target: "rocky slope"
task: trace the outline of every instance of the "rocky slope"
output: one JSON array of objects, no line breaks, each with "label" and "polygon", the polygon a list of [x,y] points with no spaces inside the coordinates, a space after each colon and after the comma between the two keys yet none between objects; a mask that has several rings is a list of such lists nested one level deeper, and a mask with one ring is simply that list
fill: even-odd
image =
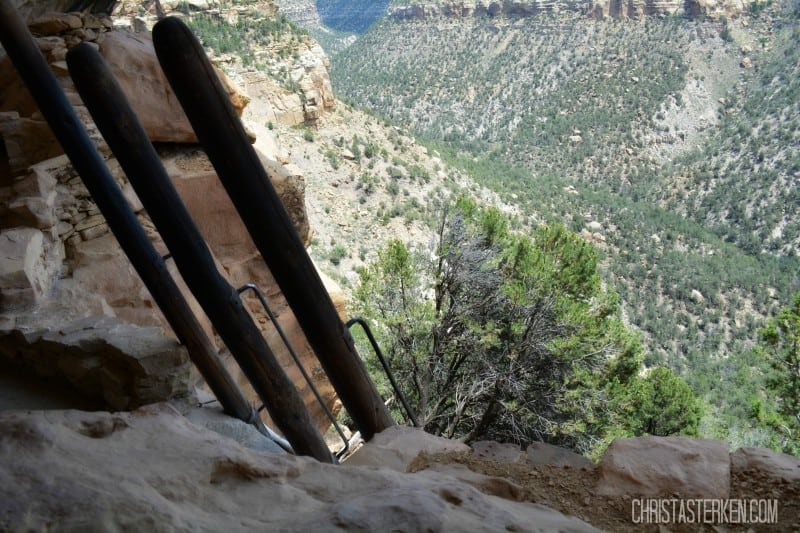
[{"label": "rocky slope", "polygon": [[[251,530],[255,529],[375,531],[390,527],[404,531],[541,531],[642,530],[633,500],[657,496],[680,501],[707,498],[746,502],[763,498],[776,503],[778,530],[800,528],[800,464],[797,459],[758,449],[729,450],[724,442],[686,439],[637,439],[615,442],[598,465],[567,451],[537,444],[526,450],[484,442],[471,448],[400,428],[386,431],[337,468],[263,449],[237,425],[236,438],[250,449],[218,433],[232,434],[231,425],[185,401],[194,383],[185,355],[165,329],[162,320],[128,266],[71,169],[42,134],[25,135],[25,124],[41,122],[34,110],[6,114],[3,132],[9,157],[3,171],[3,269],[2,355],[52,377],[47,383],[35,375],[23,395],[19,369],[0,364],[0,530],[46,529]],[[510,207],[405,132],[346,106],[324,107],[312,118],[305,107],[292,104],[290,114],[278,111],[292,92],[235,61],[225,63],[235,80],[257,80],[244,86],[251,103],[243,110],[269,171],[324,268],[335,269],[344,285],[383,241],[398,234],[426,243],[428,221],[436,219],[440,206],[455,194],[469,194],[500,206],[521,223],[536,222]],[[208,163],[187,137],[174,144],[168,134],[158,146],[175,182],[202,227],[218,261],[232,281],[261,279],[278,309],[283,309],[249,242],[225,202]],[[75,28],[40,40],[56,73],[64,76],[59,61]],[[156,404],[128,412],[105,413],[68,410],[90,408],[69,385],[82,388],[107,408],[126,409],[171,397],[174,405]],[[165,111],[143,98],[141,113],[154,119],[153,135],[167,131],[157,120]],[[102,41],[120,39],[142,45],[143,36],[119,37],[100,31]],[[30,154],[31,139],[43,140],[43,156]],[[698,530],[694,524],[669,524],[670,530]],[[109,162],[123,188],[127,182],[109,156]],[[6,91],[0,102],[18,101],[15,91]],[[716,526],[735,529],[728,514]],[[298,80],[310,69],[297,67]],[[145,226],[149,219],[135,206]],[[66,386],[66,399],[55,394]]]},{"label": "rocky slope", "polygon": [[747,396],[760,394],[762,370],[753,369],[746,393],[740,385],[719,388],[718,375],[729,381],[736,372],[750,372],[753,361],[739,363],[757,342],[759,325],[798,289],[796,216],[797,152],[795,110],[798,92],[796,60],[797,13],[784,4],[750,8],[735,19],[720,20],[655,17],[622,23],[590,20],[575,12],[536,16],[435,17],[409,20],[385,19],[332,59],[334,86],[351,103],[368,107],[419,134],[451,164],[456,165],[526,213],[567,224],[573,231],[596,235],[605,253],[604,278],[622,297],[630,325],[641,331],[648,350],[647,365],[666,363],[687,378],[699,394],[717,395],[709,401],[726,409],[737,424],[747,425]]},{"label": "rocky slope", "polygon": [[288,18],[302,27],[310,29],[317,29],[323,24],[316,6],[316,2],[307,0],[276,0],[276,4],[280,12]]},{"label": "rocky slope", "polygon": [[742,0],[662,0],[655,1],[635,0],[619,1],[611,0],[589,1],[557,0],[536,0],[532,1],[512,0],[468,0],[464,1],[442,0],[415,1],[411,0],[394,0],[387,2],[368,2],[362,5],[358,2],[338,0],[329,0],[318,2],[307,0],[276,0],[281,12],[301,26],[318,31],[333,30],[350,34],[361,34],[384,15],[398,20],[417,20],[444,17],[466,18],[479,16],[500,17],[524,17],[565,12],[576,12],[593,18],[638,19],[648,16],[662,16],[685,15],[716,18],[737,16],[748,7]]},{"label": "rocky slope", "polygon": [[[171,338],[169,328],[111,234],[101,214],[38,115],[5,57],[2,68],[3,141],[8,159],[3,181],[0,215],[4,259],[1,292],[3,357],[47,376],[63,376],[86,397],[114,409],[127,409],[167,398],[190,397],[197,379],[183,349]],[[403,132],[341,104],[336,106],[331,92],[327,58],[315,42],[290,36],[259,52],[258,64],[246,66],[236,56],[211,52],[215,60],[239,85],[229,87],[262,156],[263,163],[319,265],[347,289],[356,277],[355,269],[374,259],[377,248],[399,233],[425,245],[430,238],[429,223],[437,218],[440,206],[458,194],[470,194],[488,203],[498,203],[497,198],[445,164]],[[260,286],[331,407],[335,398],[288,308],[242,226],[207,159],[194,143],[194,135],[155,63],[147,31],[130,33],[134,27],[153,27],[155,12],[129,14],[126,4],[110,19],[84,15],[33,17],[41,48],[93,135],[127,198],[159,250],[166,249],[113,156],[100,138],[67,77],[63,61],[68,48],[84,40],[97,44],[132,100],[175,185],[210,246],[224,275],[236,286],[254,282]],[[328,425],[255,298],[247,303],[272,347],[298,385],[321,429]],[[229,367],[246,391],[250,387],[229,359]],[[230,358],[221,342],[217,341],[223,357]],[[197,315],[204,316],[189,295]],[[57,350],[65,355],[53,364]],[[344,299],[336,297],[343,315]],[[282,44],[294,52],[282,54]]]}]

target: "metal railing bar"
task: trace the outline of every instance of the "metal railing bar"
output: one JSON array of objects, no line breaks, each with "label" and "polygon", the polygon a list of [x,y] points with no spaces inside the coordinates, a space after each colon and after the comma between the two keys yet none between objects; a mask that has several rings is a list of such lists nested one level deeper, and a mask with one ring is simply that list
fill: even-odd
[{"label": "metal railing bar", "polygon": [[408,416],[414,427],[420,427],[415,415],[399,387],[389,366],[366,320],[360,317],[356,317],[349,320],[346,325],[349,331],[353,325],[357,324],[361,326],[365,333],[389,380],[395,393],[402,404]]},{"label": "metal railing bar", "polygon": [[282,341],[286,347],[295,363],[324,412],[326,416],[331,422],[344,444],[344,448],[336,454],[337,458],[345,454],[349,449],[349,444],[348,440],[333,414],[327,406],[306,370],[284,331],[270,307],[263,294],[256,284],[248,283],[237,289],[237,291],[240,295],[248,290],[253,291],[256,295]]}]

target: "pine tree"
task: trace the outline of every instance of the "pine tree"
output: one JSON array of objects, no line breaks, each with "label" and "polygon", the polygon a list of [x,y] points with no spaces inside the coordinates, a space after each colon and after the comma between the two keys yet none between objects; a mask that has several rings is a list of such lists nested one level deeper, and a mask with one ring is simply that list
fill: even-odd
[{"label": "pine tree", "polygon": [[625,329],[619,317],[618,298],[602,288],[597,272],[598,254],[594,246],[560,226],[541,226],[530,236],[510,233],[507,221],[497,209],[480,209],[472,202],[463,200],[442,217],[434,247],[424,253],[411,251],[401,241],[391,241],[379,254],[379,260],[361,271],[355,297],[360,312],[372,321],[389,360],[426,431],[466,441],[488,438],[519,443],[544,440],[587,452],[599,444],[621,417],[609,410],[618,404],[610,395],[633,380],[641,366],[641,346],[637,338]]},{"label": "pine tree", "polygon": [[780,437],[776,447],[789,453],[800,454],[800,292],[794,296],[792,303],[781,311],[760,333],[762,343],[758,352],[769,362],[771,369],[767,382],[769,400],[765,399],[755,403],[753,411],[760,421],[770,426]]}]

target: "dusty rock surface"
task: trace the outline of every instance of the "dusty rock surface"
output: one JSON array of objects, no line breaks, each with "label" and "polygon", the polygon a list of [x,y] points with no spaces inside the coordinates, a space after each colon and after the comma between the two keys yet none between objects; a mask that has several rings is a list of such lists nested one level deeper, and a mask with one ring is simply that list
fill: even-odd
[{"label": "dusty rock surface", "polygon": [[52,529],[75,530],[222,531],[502,531],[595,531],[590,525],[538,504],[515,501],[487,494],[444,473],[431,471],[403,473],[384,468],[324,465],[311,459],[245,449],[234,441],[192,424],[169,406],[155,405],[130,413],[67,411],[0,411],[0,530]]},{"label": "dusty rock surface", "polygon": [[[643,523],[635,513],[646,497],[679,502],[679,497],[666,484],[660,493],[647,495],[629,489],[612,496],[599,494],[600,468],[590,463],[584,466],[536,463],[543,457],[539,445],[529,454],[507,444],[481,443],[472,448],[409,428],[390,428],[362,447],[350,461],[334,466],[268,449],[248,428],[207,408],[189,409],[188,419],[169,404],[153,404],[131,412],[115,413],[68,410],[8,410],[7,399],[0,393],[0,530],[80,529],[85,530],[145,529],[153,531],[281,530],[290,531],[593,531],[595,527],[608,531],[796,531],[800,525],[800,459],[750,447],[731,454],[729,501],[777,500],[777,524]],[[665,457],[653,467],[666,481],[676,469],[692,469],[697,462]],[[625,450],[652,448],[655,442],[631,438]],[[41,391],[26,395],[29,403],[36,400]],[[60,403],[51,398],[49,408]]]},{"label": "dusty rock surface", "polygon": [[727,444],[722,441],[706,439],[694,439],[678,437],[644,437],[636,439],[616,439],[609,447],[598,466],[598,492],[605,495],[618,496],[629,494],[652,496],[670,492],[684,498],[702,497],[723,499],[729,497],[730,473],[730,460]]},{"label": "dusty rock surface", "polygon": [[159,328],[143,328],[109,317],[89,317],[55,329],[30,330],[24,333],[17,329],[4,336],[0,351],[0,358],[33,368],[41,376],[60,377],[78,390],[82,390],[87,399],[98,401],[115,409],[129,409],[166,399],[189,397],[192,393],[189,386],[192,369],[186,351],[174,338],[161,335]]},{"label": "dusty rock surface", "polygon": [[[484,492],[515,500],[540,504],[581,519],[604,531],[625,532],[650,531],[656,532],[797,531],[800,526],[800,484],[797,480],[797,473],[800,469],[800,459],[764,450],[744,449],[731,454],[730,472],[720,474],[730,480],[728,495],[722,500],[711,494],[700,494],[695,498],[682,497],[669,485],[676,471],[690,472],[698,461],[682,461],[672,457],[656,458],[648,473],[643,474],[643,480],[659,477],[662,483],[661,492],[645,494],[638,492],[629,484],[623,483],[615,495],[602,495],[598,489],[604,482],[599,465],[577,466],[568,465],[534,464],[523,453],[515,460],[510,460],[507,454],[503,457],[490,457],[479,451],[430,454],[422,453],[408,466],[411,472],[432,470],[453,475]],[[744,523],[729,514],[726,520],[716,521],[712,515],[707,523],[700,519],[679,521],[678,512],[669,511],[669,519],[659,524],[654,513],[649,520],[640,510],[649,500],[658,505],[696,501],[701,498],[710,505],[725,503],[749,505],[753,502],[776,502],[777,522],[768,524]],[[627,449],[632,451],[637,444],[644,452],[643,439],[631,439],[639,443],[628,443]],[[691,449],[692,439],[687,439],[686,450]],[[635,479],[639,473],[631,469],[631,479]],[[630,459],[630,464],[636,464],[635,454]],[[703,455],[701,442],[697,456]],[[620,461],[628,462],[626,458],[619,456]]]},{"label": "dusty rock surface", "polygon": [[[674,439],[621,439],[612,454],[620,464],[641,465],[642,455],[651,454],[647,471],[629,467],[629,479],[660,480],[661,492],[644,494],[629,480],[622,481],[615,495],[601,495],[598,489],[604,482],[600,466],[568,450],[538,442],[523,450],[516,445],[484,441],[470,447],[407,427],[393,427],[375,436],[340,466],[321,465],[310,459],[289,456],[251,427],[221,414],[215,405],[152,404],[132,412],[116,413],[63,410],[97,408],[80,401],[68,386],[21,372],[0,361],[0,530],[55,529],[109,530],[127,528],[167,531],[232,529],[299,531],[317,530],[396,531],[587,531],[592,526],[609,531],[796,531],[800,525],[800,459],[758,448],[743,448],[729,455],[728,469],[708,476],[729,479],[729,496],[721,502],[777,501],[776,524],[696,523],[642,523],[641,507],[644,501],[693,501],[679,495],[680,485],[672,485],[677,471],[693,471],[708,452],[708,442],[698,441],[697,453],[691,454],[694,439],[683,439],[684,458],[669,451]],[[697,492],[698,499],[711,496]]]},{"label": "dusty rock surface", "polygon": [[420,430],[401,426],[396,426],[387,429],[375,436],[368,444],[355,451],[353,455],[346,460],[346,464],[350,466],[372,466],[392,469],[401,472],[405,472],[409,466],[420,453],[427,452],[465,452],[471,450],[468,446],[459,442],[435,437]]}]

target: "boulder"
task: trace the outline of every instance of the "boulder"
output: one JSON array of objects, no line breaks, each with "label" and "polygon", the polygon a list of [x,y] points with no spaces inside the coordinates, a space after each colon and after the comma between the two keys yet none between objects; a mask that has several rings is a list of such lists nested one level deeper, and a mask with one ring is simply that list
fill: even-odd
[{"label": "boulder", "polygon": [[602,223],[593,220],[588,223],[586,227],[589,231],[593,233],[597,233],[602,232],[604,228],[602,224]]},{"label": "boulder", "polygon": [[567,449],[541,442],[534,442],[529,445],[526,452],[526,462],[535,465],[548,465],[561,467],[582,468],[593,468],[594,464],[591,460],[584,456]]},{"label": "boulder", "polygon": [[470,447],[462,443],[429,434],[420,429],[403,426],[393,426],[376,435],[367,443],[346,460],[346,464],[352,466],[371,466],[389,469],[404,473],[419,453],[470,452]]},{"label": "boulder", "polygon": [[761,475],[772,479],[776,484],[785,483],[793,483],[800,484],[800,458],[795,457],[787,454],[777,453],[767,449],[752,447],[745,447],[737,450],[731,454],[731,474],[736,475],[752,475],[757,472]]},{"label": "boulder", "polygon": [[[177,98],[168,83],[158,62],[149,34],[136,34],[125,32],[113,31],[106,34],[100,46],[100,53],[109,64],[113,73],[130,102],[151,140],[157,142],[189,143],[198,142]],[[247,97],[239,90],[221,72],[217,71],[239,116],[248,101]]]},{"label": "boulder", "polygon": [[18,112],[5,112],[0,119],[0,135],[4,144],[8,159],[8,164],[12,174],[19,174],[35,163],[54,157],[64,152],[63,151],[46,122],[40,118],[36,119],[24,117],[20,117]]},{"label": "boulder", "polygon": [[189,397],[192,393],[191,382],[192,367],[185,349],[173,338],[164,336],[159,328],[143,328],[108,317],[88,317],[53,329],[0,331],[0,357],[36,370],[39,375],[60,377],[84,394],[85,398],[101,400],[108,408],[116,410],[131,409],[148,404],[172,399]]},{"label": "boulder", "polygon": [[486,458],[502,462],[516,463],[524,460],[525,454],[518,445],[509,443],[500,443],[493,441],[479,441],[472,444],[473,455],[482,458]]},{"label": "boulder", "polygon": [[32,305],[41,300],[50,287],[52,280],[53,266],[47,264],[48,255],[44,235],[41,231],[33,228],[16,228],[3,231],[0,235],[0,311],[9,311]]},{"label": "boulder", "polygon": [[672,496],[682,498],[728,498],[730,487],[730,461],[727,443],[718,440],[675,437],[642,437],[626,439],[614,439],[598,465],[597,492],[602,495],[617,496],[633,495],[642,496]]},{"label": "boulder", "polygon": [[42,36],[46,36],[55,35],[70,30],[81,28],[83,24],[80,16],[74,13],[47,12],[28,23],[28,27],[33,35]]}]

